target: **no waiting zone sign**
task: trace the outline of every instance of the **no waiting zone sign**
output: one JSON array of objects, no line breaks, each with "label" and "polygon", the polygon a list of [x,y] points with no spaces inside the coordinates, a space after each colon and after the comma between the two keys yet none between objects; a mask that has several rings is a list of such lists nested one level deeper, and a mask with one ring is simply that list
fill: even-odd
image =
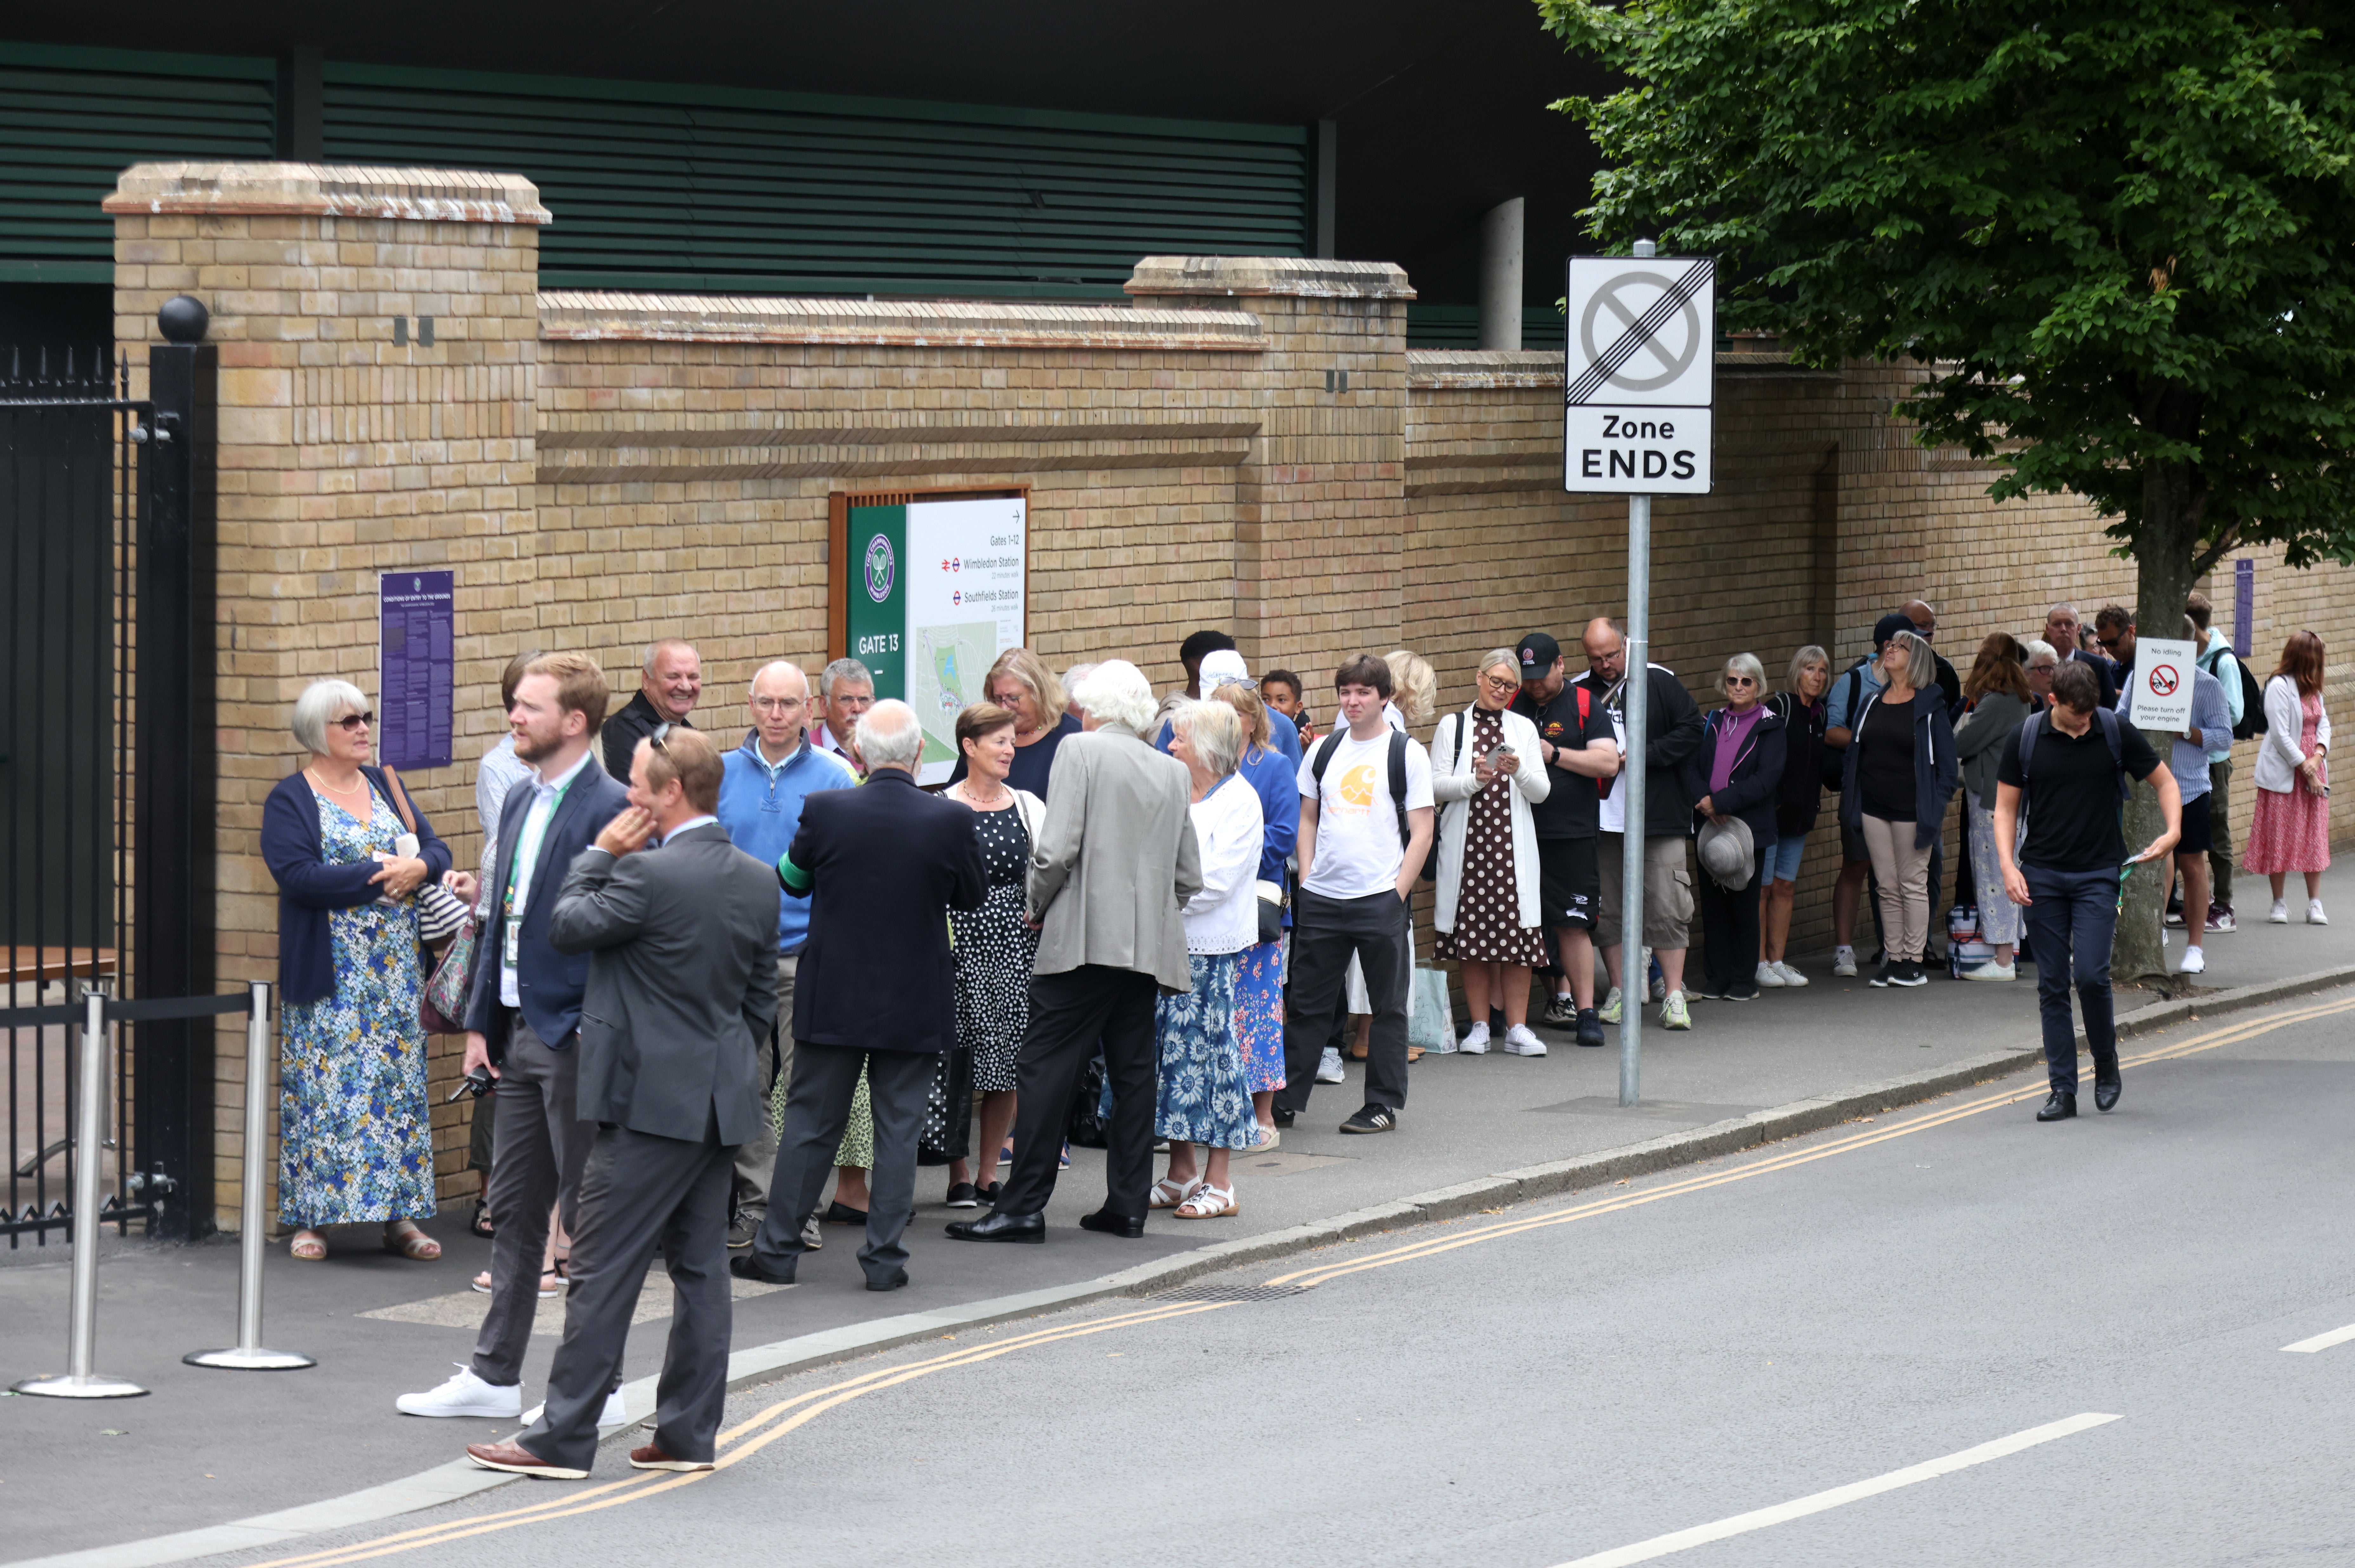
[{"label": "no waiting zone sign", "polygon": [[1572,257],[1568,260],[1564,444],[1566,489],[1572,492],[1637,494],[1706,494],[1711,489],[1714,332],[1713,265],[1709,258]]}]

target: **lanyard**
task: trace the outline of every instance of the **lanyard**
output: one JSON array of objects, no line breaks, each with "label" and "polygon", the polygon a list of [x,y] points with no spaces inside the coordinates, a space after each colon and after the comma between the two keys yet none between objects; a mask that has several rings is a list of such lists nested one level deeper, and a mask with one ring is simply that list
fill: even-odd
[{"label": "lanyard", "polygon": [[505,900],[510,918],[519,923],[528,894],[527,886],[518,891],[517,883],[522,866],[528,857],[536,875],[538,853],[547,830],[559,811],[574,779],[569,779],[550,798],[543,816],[538,801],[527,810],[526,821],[519,832],[516,853],[510,859]]}]

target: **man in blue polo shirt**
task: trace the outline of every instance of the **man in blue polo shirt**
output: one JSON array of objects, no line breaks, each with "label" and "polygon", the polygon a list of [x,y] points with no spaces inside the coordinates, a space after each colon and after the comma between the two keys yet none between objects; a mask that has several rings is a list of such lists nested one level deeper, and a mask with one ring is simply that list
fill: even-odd
[{"label": "man in blue polo shirt", "polygon": [[[749,694],[753,727],[739,748],[726,757],[717,814],[737,848],[771,866],[786,853],[801,821],[803,801],[812,793],[856,786],[858,777],[838,756],[807,743],[808,682],[800,667],[782,659],[764,666],[754,675]],[[781,1021],[764,1051],[756,1080],[764,1091],[781,1073],[790,1079],[793,1041],[789,1024],[798,957],[807,938],[809,899],[781,890],[777,937],[777,1017]],[[730,1248],[749,1247],[765,1218],[776,1150],[773,1125],[764,1115],[758,1136],[737,1150],[733,1180],[737,1214],[728,1237]]]}]

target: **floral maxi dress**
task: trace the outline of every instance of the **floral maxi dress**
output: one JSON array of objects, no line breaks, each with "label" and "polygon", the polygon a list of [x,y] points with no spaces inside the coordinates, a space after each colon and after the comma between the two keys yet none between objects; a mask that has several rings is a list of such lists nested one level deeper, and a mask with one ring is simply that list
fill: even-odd
[{"label": "floral maxi dress", "polygon": [[[329,923],[336,991],[319,1001],[284,1004],[282,1017],[280,1204],[283,1223],[296,1228],[432,1216],[436,1208],[424,1038],[418,1009],[422,985],[413,900],[391,907],[373,899],[358,907],[331,911]],[[370,819],[365,825],[324,796],[318,800],[323,859],[329,865],[353,864],[394,850],[400,820],[380,794],[374,794]]]}]

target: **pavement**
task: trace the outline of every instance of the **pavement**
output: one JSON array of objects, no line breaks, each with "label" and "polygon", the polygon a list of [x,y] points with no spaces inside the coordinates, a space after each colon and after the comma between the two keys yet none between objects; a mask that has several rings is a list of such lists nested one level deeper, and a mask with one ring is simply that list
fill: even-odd
[{"label": "pavement", "polygon": [[[1912,993],[1833,981],[1817,961],[1814,986],[1744,1004],[1699,1003],[1689,1035],[1647,1029],[1642,1105],[1616,1106],[1617,1051],[1578,1051],[1559,1035],[1548,1058],[1425,1058],[1397,1134],[1344,1138],[1334,1127],[1357,1104],[1356,1083],[1323,1087],[1279,1151],[1238,1161],[1241,1215],[1192,1225],[1156,1216],[1140,1243],[1093,1236],[1071,1223],[1101,1199],[1101,1156],[1079,1149],[1050,1210],[1047,1246],[975,1248],[942,1236],[943,1172],[926,1172],[911,1240],[911,1288],[881,1298],[859,1289],[855,1232],[836,1227],[794,1287],[744,1295],[736,1303],[737,1386],[911,1339],[962,1331],[1109,1294],[1162,1287],[1254,1255],[1282,1255],[1423,1219],[1455,1217],[1737,1150],[2015,1068],[2037,1039],[2033,985],[1934,984]],[[301,1509],[297,1522],[87,1557],[91,1565],[164,1561],[348,1524],[469,1489],[448,1463],[489,1424],[414,1420],[392,1412],[395,1394],[436,1384],[468,1351],[483,1302],[465,1285],[487,1256],[453,1213],[432,1226],[445,1258],[421,1266],[374,1250],[367,1231],[334,1235],[325,1264],[295,1264],[276,1246],[269,1257],[267,1344],[315,1356],[317,1368],[291,1373],[231,1373],[183,1367],[179,1355],[234,1339],[236,1243],[229,1239],[181,1249],[112,1243],[102,1254],[98,1368],[149,1386],[146,1399],[95,1404],[10,1398],[0,1411],[17,1433],[0,1482],[50,1500],[17,1521],[7,1557],[17,1562]],[[2355,928],[2267,927],[2260,923],[2210,943],[2212,986],[2243,987],[2355,974]],[[0,1265],[0,1343],[11,1380],[62,1364],[67,1253],[60,1247]],[[658,1302],[648,1302],[630,1342],[629,1376],[655,1371],[664,1330]],[[2205,1005],[2126,994],[2120,1006],[2147,1027],[2184,1019]],[[558,1321],[551,1303],[525,1375],[536,1400]],[[305,1508],[371,1487],[437,1475],[364,1506]],[[976,1455],[1000,1451],[1003,1431],[985,1415],[961,1442]],[[2332,875],[2324,898],[2355,917],[2355,875]],[[123,1477],[140,1477],[136,1507],[123,1507]]]}]

